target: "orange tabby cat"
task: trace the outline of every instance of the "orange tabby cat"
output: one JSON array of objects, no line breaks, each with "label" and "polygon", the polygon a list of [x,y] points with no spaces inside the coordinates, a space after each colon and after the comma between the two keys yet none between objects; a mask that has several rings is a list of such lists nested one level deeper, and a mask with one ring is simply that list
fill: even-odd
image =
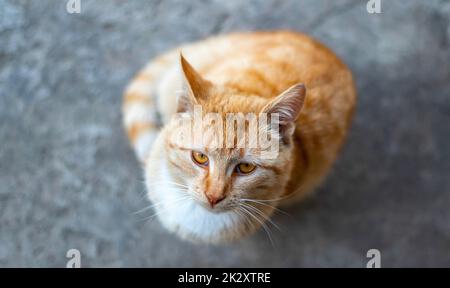
[{"label": "orange tabby cat", "polygon": [[[149,197],[162,224],[185,239],[210,243],[218,243],[238,239],[253,232],[266,223],[278,204],[295,202],[314,189],[326,175],[337,155],[350,125],[356,98],[351,72],[332,51],[306,35],[287,31],[238,33],[220,36],[180,47],[154,59],[137,75],[126,89],[123,108],[124,122],[129,138],[145,168],[146,182]],[[194,130],[204,136],[203,144],[195,146],[188,141],[177,141],[181,123],[176,115],[193,116],[195,107],[201,107],[201,116],[213,112],[223,119],[230,113],[248,113],[274,115],[278,116],[278,125],[265,127],[271,139],[276,139],[277,157],[261,157],[262,147],[241,147],[209,149],[208,143],[218,131],[211,132],[211,125],[196,126]],[[235,136],[232,141],[239,141]]]}]

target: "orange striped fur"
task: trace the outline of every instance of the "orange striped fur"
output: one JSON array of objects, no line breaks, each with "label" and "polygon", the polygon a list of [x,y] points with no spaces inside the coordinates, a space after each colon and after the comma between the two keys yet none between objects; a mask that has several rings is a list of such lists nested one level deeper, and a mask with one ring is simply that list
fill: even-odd
[{"label": "orange striped fur", "polygon": [[[287,31],[237,33],[215,37],[179,47],[156,58],[137,74],[125,91],[123,108],[124,124],[130,140],[139,159],[145,167],[149,199],[160,204],[155,208],[163,225],[183,238],[195,241],[214,243],[236,240],[267,224],[277,205],[292,203],[308,194],[323,180],[336,158],[349,128],[356,100],[356,95],[351,72],[337,56],[322,44],[303,34]],[[260,159],[257,149],[222,149],[212,150],[202,146],[201,151],[208,158],[207,165],[195,163],[190,146],[171,141],[179,126],[173,116],[178,112],[190,114],[194,105],[201,105],[203,113],[213,112],[225,117],[227,113],[281,113],[285,120],[280,126],[280,147],[277,159]],[[250,163],[256,167],[251,173],[243,175],[236,171],[238,163]],[[200,132],[209,140],[210,126]]]}]

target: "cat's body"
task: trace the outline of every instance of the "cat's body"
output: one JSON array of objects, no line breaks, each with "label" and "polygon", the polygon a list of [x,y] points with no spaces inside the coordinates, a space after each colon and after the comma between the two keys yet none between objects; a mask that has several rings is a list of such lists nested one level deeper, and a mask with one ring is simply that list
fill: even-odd
[{"label": "cat's body", "polygon": [[[284,199],[288,203],[292,203],[314,189],[325,176],[335,159],[349,128],[356,98],[351,72],[331,51],[316,41],[302,34],[284,31],[272,32],[239,33],[216,37],[181,47],[156,58],[140,72],[126,90],[124,108],[124,121],[129,137],[146,169],[146,180],[150,197],[162,223],[169,229],[188,239],[215,243],[236,239],[255,230],[274,210],[266,204],[275,205],[279,202],[272,199]],[[171,120],[177,111],[187,113],[191,111],[177,105],[177,98],[184,81],[193,97],[189,99],[202,106],[204,112],[231,113],[259,113],[263,110],[269,110],[271,101],[292,85],[302,83],[306,88],[306,98],[302,87],[297,86],[294,106],[289,107],[292,103],[286,100],[286,111],[294,113],[285,122],[291,121],[296,129],[286,134],[287,140],[281,144],[279,158],[268,162],[249,157],[259,170],[245,175],[225,172],[231,160],[246,156],[233,151],[202,152],[210,165],[201,168],[187,160],[186,147],[177,147],[167,139],[176,126]],[[239,198],[259,201],[246,203],[246,210],[235,214],[233,203],[238,203]],[[208,208],[206,203],[211,202],[210,194],[219,199],[227,198],[222,208]],[[184,65],[180,65],[180,50],[195,70],[184,60]],[[253,211],[256,216],[245,216]]]}]

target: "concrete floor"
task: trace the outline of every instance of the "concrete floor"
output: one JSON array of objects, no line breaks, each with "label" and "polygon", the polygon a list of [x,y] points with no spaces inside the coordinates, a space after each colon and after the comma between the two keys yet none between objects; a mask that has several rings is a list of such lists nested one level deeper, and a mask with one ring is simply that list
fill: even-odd
[{"label": "concrete floor", "polygon": [[[66,251],[72,247],[81,250],[81,266],[216,267],[286,267],[366,267],[366,250],[373,248],[381,250],[381,266],[450,266],[450,1],[436,0],[382,1],[382,14],[367,14],[365,0],[342,1],[237,1],[103,1],[81,0],[81,14],[67,14],[65,1],[0,0],[0,266],[65,267]],[[288,28],[310,33],[335,50],[354,71],[359,93],[359,103],[352,131],[341,157],[327,181],[313,196],[299,206],[288,209],[291,217],[280,215],[274,219],[283,230],[275,233],[275,248],[271,245],[263,231],[232,246],[207,247],[182,242],[162,228],[157,221],[146,223],[140,219],[151,214],[137,216],[132,213],[148,204],[143,198],[144,189],[142,173],[122,131],[120,111],[121,92],[130,77],[154,55],[180,43],[227,31]]]}]

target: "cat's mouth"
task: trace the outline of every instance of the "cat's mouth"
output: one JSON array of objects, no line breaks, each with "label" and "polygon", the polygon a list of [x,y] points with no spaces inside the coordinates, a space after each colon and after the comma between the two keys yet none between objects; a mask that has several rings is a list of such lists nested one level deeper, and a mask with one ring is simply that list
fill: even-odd
[{"label": "cat's mouth", "polygon": [[194,201],[205,210],[208,212],[216,214],[225,213],[230,211],[231,209],[225,206],[219,205],[213,206],[212,207],[210,203],[201,201]]}]

